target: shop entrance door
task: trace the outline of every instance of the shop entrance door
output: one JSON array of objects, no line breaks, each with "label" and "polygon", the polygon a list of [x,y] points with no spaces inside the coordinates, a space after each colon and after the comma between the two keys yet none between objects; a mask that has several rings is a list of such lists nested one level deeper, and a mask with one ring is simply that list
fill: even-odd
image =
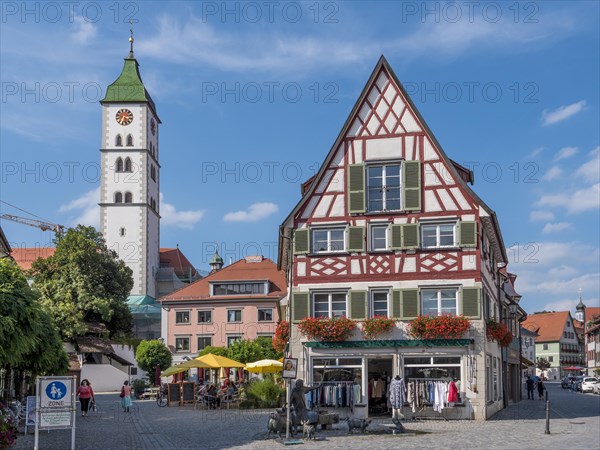
[{"label": "shop entrance door", "polygon": [[368,408],[370,416],[384,415],[388,414],[387,397],[388,385],[393,374],[393,358],[390,356],[376,357],[368,358],[367,362],[368,384]]}]

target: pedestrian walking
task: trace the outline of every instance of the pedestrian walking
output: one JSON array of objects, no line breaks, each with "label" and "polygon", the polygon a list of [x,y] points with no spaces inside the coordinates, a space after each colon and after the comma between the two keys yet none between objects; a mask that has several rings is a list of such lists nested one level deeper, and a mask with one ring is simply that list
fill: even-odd
[{"label": "pedestrian walking", "polygon": [[123,385],[122,388],[120,395],[121,399],[121,402],[124,412],[130,412],[130,408],[132,405],[131,394],[132,390],[129,384],[129,381],[126,380]]},{"label": "pedestrian walking", "polygon": [[539,397],[539,400],[543,400],[543,396],[545,388],[544,383],[542,379],[540,379],[537,384],[537,388]]},{"label": "pedestrian walking", "polygon": [[94,399],[94,393],[92,388],[88,380],[84,378],[81,383],[77,390],[77,396],[79,396],[81,407],[82,416],[86,416],[88,412],[90,401],[92,399]]},{"label": "pedestrian walking", "polygon": [[527,398],[533,400],[534,398],[534,387],[535,383],[533,379],[528,374],[526,382],[527,394]]}]

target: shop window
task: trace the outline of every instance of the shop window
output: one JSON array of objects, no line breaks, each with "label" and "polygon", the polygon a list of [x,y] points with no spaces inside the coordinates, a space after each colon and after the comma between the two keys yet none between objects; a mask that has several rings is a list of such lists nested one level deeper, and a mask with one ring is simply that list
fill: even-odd
[{"label": "shop window", "polygon": [[426,357],[421,356],[417,357],[404,357],[404,372],[405,378],[423,379],[432,378],[450,378],[456,381],[461,380],[461,357],[447,356],[440,356]]}]

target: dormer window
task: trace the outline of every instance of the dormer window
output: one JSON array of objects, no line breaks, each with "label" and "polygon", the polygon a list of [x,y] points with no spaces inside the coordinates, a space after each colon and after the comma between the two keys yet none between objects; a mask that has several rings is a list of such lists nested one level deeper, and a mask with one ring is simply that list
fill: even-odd
[{"label": "dormer window", "polygon": [[269,282],[263,281],[258,282],[240,282],[218,283],[211,284],[212,296],[257,295],[266,295],[268,291],[267,287]]}]

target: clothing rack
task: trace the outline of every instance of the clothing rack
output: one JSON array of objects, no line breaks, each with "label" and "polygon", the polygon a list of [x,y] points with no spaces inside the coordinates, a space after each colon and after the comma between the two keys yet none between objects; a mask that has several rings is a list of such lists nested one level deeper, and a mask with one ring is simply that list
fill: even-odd
[{"label": "clothing rack", "polygon": [[[414,420],[418,419],[421,414],[431,409],[441,416],[445,420],[447,420],[443,412],[450,406],[444,406],[440,412],[435,409],[435,404],[430,400],[431,393],[429,393],[429,401],[427,394],[425,398],[421,397],[421,401],[415,400],[415,403],[411,405],[413,408]],[[455,381],[451,377],[423,378],[418,378],[410,377],[408,379],[408,383],[414,382],[415,386],[415,390],[418,384],[423,384],[427,385],[430,383],[442,382],[443,383],[450,383]],[[414,404],[417,404],[418,411],[415,410]]]},{"label": "clothing rack", "polygon": [[[357,400],[361,400],[356,398],[360,393],[360,385],[354,383],[354,381],[347,380],[345,381],[331,381],[321,382],[315,386],[315,389],[310,391],[305,394],[306,403],[314,407],[324,406],[325,407],[348,407],[352,409]],[[357,393],[354,386],[359,388]]]}]

